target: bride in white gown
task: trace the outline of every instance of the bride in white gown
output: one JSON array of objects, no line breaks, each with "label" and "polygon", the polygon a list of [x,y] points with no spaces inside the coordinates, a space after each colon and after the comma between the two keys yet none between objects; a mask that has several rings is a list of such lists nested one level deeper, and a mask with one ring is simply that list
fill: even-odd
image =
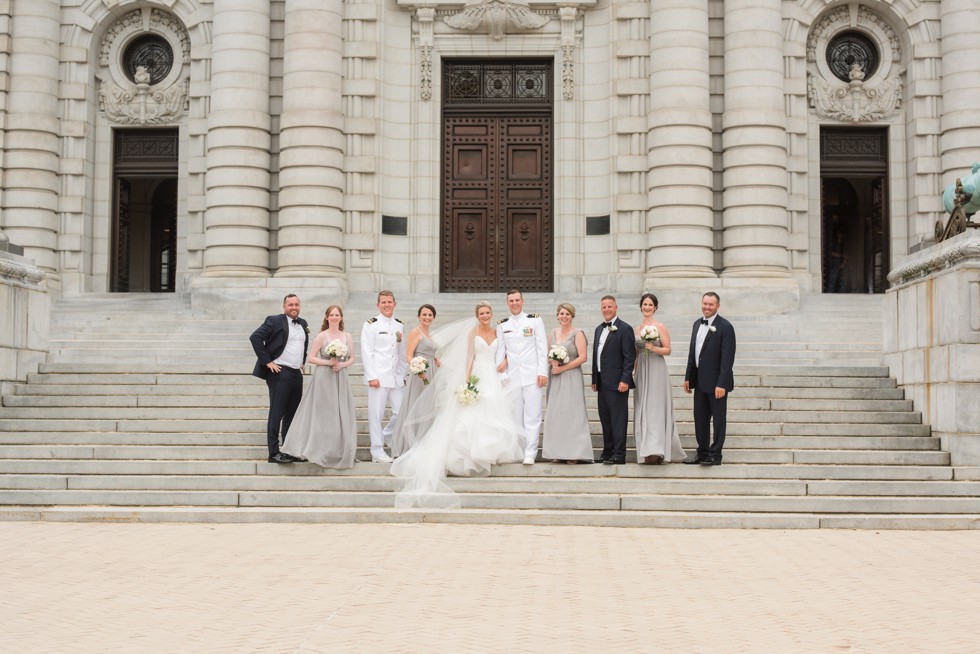
[{"label": "bride in white gown", "polygon": [[[445,482],[446,476],[489,476],[491,464],[521,461],[524,446],[522,431],[513,421],[511,407],[495,365],[496,333],[492,325],[492,310],[487,302],[476,304],[476,320],[457,321],[433,334],[433,341],[447,344],[442,352],[440,373],[419,397],[408,414],[400,418],[408,424],[432,421],[431,426],[412,448],[392,464],[391,473],[407,482],[396,498],[395,507],[460,508],[459,499]],[[467,406],[459,403],[457,393],[471,375],[477,377],[478,399]]]}]

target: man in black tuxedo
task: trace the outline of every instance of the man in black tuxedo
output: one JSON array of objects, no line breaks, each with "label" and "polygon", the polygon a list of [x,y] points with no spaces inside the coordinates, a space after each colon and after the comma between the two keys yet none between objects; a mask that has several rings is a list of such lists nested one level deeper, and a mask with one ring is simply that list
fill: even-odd
[{"label": "man in black tuxedo", "polygon": [[[720,297],[713,291],[703,294],[701,306],[703,317],[694,322],[683,389],[687,394],[694,393],[694,416],[697,445],[697,455],[684,462],[688,464],[721,465],[725,437],[728,394],[733,390],[733,368],[736,346],[735,332],[731,323],[717,313],[720,303]],[[710,422],[714,422],[714,443],[710,437]]]},{"label": "man in black tuxedo", "polygon": [[284,439],[302,397],[303,387],[302,367],[305,363],[310,331],[306,321],[299,317],[300,300],[294,293],[284,297],[282,314],[268,316],[262,325],[251,334],[250,341],[257,357],[253,375],[265,380],[269,390],[270,406],[267,425],[268,461],[281,464],[291,463],[299,459],[280,452],[280,426]]},{"label": "man in black tuxedo", "polygon": [[603,450],[596,462],[608,464],[625,464],[629,390],[635,387],[633,372],[636,354],[633,328],[616,316],[618,308],[614,296],[608,295],[601,299],[600,309],[604,320],[595,330],[592,360],[592,390],[598,392],[598,406],[603,435]]}]

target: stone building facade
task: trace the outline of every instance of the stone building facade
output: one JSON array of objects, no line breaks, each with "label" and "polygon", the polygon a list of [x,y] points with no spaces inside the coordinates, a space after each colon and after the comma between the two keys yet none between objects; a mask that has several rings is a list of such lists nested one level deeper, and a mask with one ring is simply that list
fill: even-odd
[{"label": "stone building facade", "polygon": [[111,291],[217,292],[301,284],[345,293],[385,288],[414,292],[498,290],[512,285],[558,293],[701,287],[768,289],[788,297],[804,292],[882,292],[889,268],[932,235],[942,212],[939,189],[980,157],[980,17],[975,0],[580,0],[0,0],[0,233],[48,273],[48,287],[66,296]]}]

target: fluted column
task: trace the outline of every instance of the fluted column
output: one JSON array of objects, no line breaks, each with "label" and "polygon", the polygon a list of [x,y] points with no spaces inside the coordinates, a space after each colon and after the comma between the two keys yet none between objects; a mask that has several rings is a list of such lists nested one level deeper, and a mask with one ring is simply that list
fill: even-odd
[{"label": "fluted column", "polygon": [[726,0],[724,18],[725,44],[724,79],[723,150],[724,276],[746,277],[787,276],[789,267],[787,216],[787,157],[786,146],[782,20],[780,0]]},{"label": "fluted column", "polygon": [[343,169],[345,138],[343,132],[342,63],[342,20],[343,4],[341,0],[286,0],[283,88],[283,109],[280,134],[279,251],[277,276],[341,276],[344,270],[343,236],[345,225],[343,206],[344,176]]},{"label": "fluted column", "polygon": [[12,17],[4,160],[2,206],[4,231],[11,242],[24,248],[24,255],[33,259],[38,267],[47,271],[58,271],[57,247],[60,222],[58,214],[60,134],[58,113],[60,34],[60,0],[33,0],[12,3]]},{"label": "fluted column", "polygon": [[944,185],[954,181],[955,177],[967,174],[973,162],[980,161],[980,105],[977,100],[980,95],[980,80],[977,75],[976,64],[980,59],[980,13],[975,0],[942,0],[940,4],[941,25],[942,81],[941,153]]},{"label": "fluted column", "polygon": [[[650,24],[650,107],[648,115],[648,201],[647,226],[649,242],[647,272],[654,279],[666,277],[713,277],[712,120],[709,98],[708,0],[658,0],[651,3]],[[652,280],[645,285],[651,288]]]},{"label": "fluted column", "polygon": [[270,131],[269,96],[270,54],[270,0],[214,0],[211,70],[210,112],[208,118],[204,268],[207,275],[269,275],[270,220]]}]

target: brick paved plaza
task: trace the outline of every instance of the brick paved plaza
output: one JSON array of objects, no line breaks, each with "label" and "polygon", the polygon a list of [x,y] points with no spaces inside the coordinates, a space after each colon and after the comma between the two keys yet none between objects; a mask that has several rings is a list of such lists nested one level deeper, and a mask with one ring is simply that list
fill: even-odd
[{"label": "brick paved plaza", "polygon": [[[772,652],[971,652],[979,648],[975,628],[980,602],[980,534],[973,532],[906,532],[681,530],[443,525],[183,525],[0,523],[0,651],[5,653],[78,652]],[[706,568],[698,555],[721,551],[717,564]]]}]

